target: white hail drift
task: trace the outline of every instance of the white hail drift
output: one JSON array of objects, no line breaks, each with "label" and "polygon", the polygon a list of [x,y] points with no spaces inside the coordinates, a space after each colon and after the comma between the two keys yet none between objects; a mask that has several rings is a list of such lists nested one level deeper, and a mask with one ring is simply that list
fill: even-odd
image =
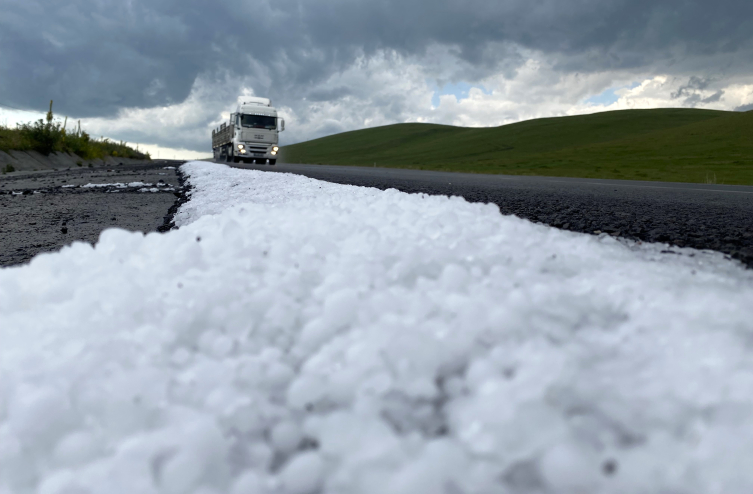
[{"label": "white hail drift", "polygon": [[213,163],[193,162],[181,167],[194,190],[175,218],[180,228],[162,235],[106,230],[95,247],[80,243],[34,258],[28,266],[0,269],[0,493],[350,493],[566,493],[753,492],[753,379],[752,324],[753,274],[718,254],[682,249],[675,255],[662,254],[660,245],[637,245],[609,238],[569,233],[500,214],[494,205],[471,204],[463,200],[331,184],[295,175],[234,169]]}]

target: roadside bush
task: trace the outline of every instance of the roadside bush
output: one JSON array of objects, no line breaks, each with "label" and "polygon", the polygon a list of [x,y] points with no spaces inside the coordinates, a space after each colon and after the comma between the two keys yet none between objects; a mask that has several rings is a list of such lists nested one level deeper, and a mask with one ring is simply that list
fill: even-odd
[{"label": "roadside bush", "polygon": [[59,123],[48,122],[46,123],[41,119],[31,124],[23,124],[18,127],[22,140],[29,142],[32,149],[46,156],[60,148],[65,136],[64,131]]},{"label": "roadside bush", "polygon": [[52,102],[50,102],[50,110],[45,119],[40,119],[36,122],[17,125],[16,129],[0,126],[0,150],[7,151],[13,150],[24,151],[34,150],[46,156],[54,152],[65,152],[75,154],[86,160],[102,159],[108,156],[146,160],[151,160],[149,153],[143,153],[126,145],[123,141],[117,143],[105,138],[99,140],[91,139],[90,134],[80,129],[80,121],[77,128],[70,132],[66,130],[67,120],[63,123],[54,120],[52,109]]},{"label": "roadside bush", "polygon": [[80,131],[74,134],[66,135],[64,141],[65,147],[67,151],[75,154],[85,159],[94,159],[104,157],[104,152],[98,148],[90,138],[89,134],[83,131]]}]

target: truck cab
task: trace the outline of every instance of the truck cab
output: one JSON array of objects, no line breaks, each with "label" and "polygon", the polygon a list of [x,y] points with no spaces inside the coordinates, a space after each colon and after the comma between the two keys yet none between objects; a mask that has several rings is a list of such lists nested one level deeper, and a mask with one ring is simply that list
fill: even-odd
[{"label": "truck cab", "polygon": [[271,106],[271,101],[267,98],[249,98],[237,106],[236,111],[230,114],[229,122],[223,124],[212,132],[212,144],[215,160],[239,163],[241,161],[251,163],[264,164],[268,161],[270,165],[275,165],[279,151],[278,142],[278,133],[284,130],[284,120],[278,117],[276,109]]}]

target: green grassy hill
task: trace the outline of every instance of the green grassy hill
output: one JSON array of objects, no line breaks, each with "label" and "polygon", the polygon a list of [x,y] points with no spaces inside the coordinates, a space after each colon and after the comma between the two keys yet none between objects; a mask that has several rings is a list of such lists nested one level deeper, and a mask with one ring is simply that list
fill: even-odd
[{"label": "green grassy hill", "polygon": [[703,183],[753,184],[753,112],[742,113],[691,109],[656,109],[615,111],[586,115],[539,119],[493,128],[465,128],[431,124],[400,124],[342,133],[282,148],[281,159],[288,163],[302,163],[394,167],[466,172],[692,182]]}]

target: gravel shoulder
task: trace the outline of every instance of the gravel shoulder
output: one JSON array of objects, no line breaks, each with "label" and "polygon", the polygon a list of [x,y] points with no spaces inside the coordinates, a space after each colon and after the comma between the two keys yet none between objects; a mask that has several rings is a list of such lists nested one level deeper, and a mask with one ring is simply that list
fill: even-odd
[{"label": "gravel shoulder", "polygon": [[176,162],[152,162],[144,164],[124,165],[106,169],[75,169],[0,177],[0,266],[5,267],[26,263],[39,253],[55,251],[76,241],[95,243],[104,229],[114,227],[147,233],[158,230],[162,225],[181,188],[176,171]]}]

